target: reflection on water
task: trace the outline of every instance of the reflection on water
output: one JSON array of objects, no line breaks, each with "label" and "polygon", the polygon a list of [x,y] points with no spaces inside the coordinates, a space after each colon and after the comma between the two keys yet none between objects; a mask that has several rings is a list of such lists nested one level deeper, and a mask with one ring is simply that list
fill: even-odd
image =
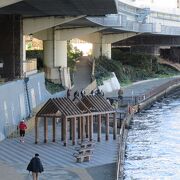
[{"label": "reflection on water", "polygon": [[150,109],[137,114],[132,122],[127,141],[125,168],[124,175],[126,180],[132,179],[155,180],[180,180],[180,94],[174,94],[153,105]]}]

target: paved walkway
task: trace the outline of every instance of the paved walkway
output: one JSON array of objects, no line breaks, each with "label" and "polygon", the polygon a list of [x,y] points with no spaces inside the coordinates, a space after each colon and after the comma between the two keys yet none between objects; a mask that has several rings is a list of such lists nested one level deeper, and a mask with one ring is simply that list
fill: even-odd
[{"label": "paved walkway", "polygon": [[[112,140],[112,137],[110,137],[110,141],[104,141],[104,135],[102,135],[103,142],[99,143],[96,143],[92,159],[89,163],[76,163],[72,155],[75,151],[73,146],[69,145],[65,148],[59,138],[56,143],[49,142],[46,144],[42,143],[43,139],[43,130],[41,127],[40,138],[41,142],[37,145],[34,144],[34,131],[26,135],[24,144],[20,143],[18,138],[11,139],[7,139],[1,142],[0,143],[0,180],[27,180],[28,176],[28,172],[26,170],[27,165],[32,156],[36,153],[39,153],[45,168],[45,172],[40,175],[40,180],[57,180],[61,179],[66,180],[102,180],[114,180],[115,168],[115,164],[117,156],[117,141]],[[143,93],[168,81],[173,78],[166,79],[157,79],[144,81],[133,84],[124,88],[124,95],[128,96],[132,94],[137,95]],[[105,96],[117,96],[117,92],[113,92]],[[49,127],[49,139],[51,139],[51,135],[50,131],[52,127]],[[57,137],[60,137],[60,131],[57,130]],[[95,137],[96,140],[96,134]]]},{"label": "paved walkway", "polygon": [[[173,76],[175,77],[165,78],[159,78],[147,80],[136,82],[130,85],[123,87],[124,92],[123,96],[133,96],[131,95],[135,96],[142,95],[147,92],[167,82],[171,80],[176,78],[180,78],[180,76]],[[118,96],[118,92],[116,91],[114,91],[110,93],[106,93],[105,96],[108,97],[116,97]]]},{"label": "paved walkway", "polygon": [[[0,147],[0,175],[3,174],[5,175],[3,180],[17,179],[18,180],[25,180],[29,174],[26,170],[27,165],[32,157],[35,153],[39,153],[45,169],[45,172],[41,174],[40,180],[46,180],[53,179],[51,180],[67,179],[71,179],[75,180],[84,179],[91,180],[95,178],[91,177],[93,173],[92,168],[96,167],[95,170],[101,169],[102,170],[101,166],[108,166],[116,163],[118,147],[118,143],[115,139],[114,141],[111,133],[109,141],[105,141],[105,134],[102,134],[102,142],[96,142],[90,162],[80,163],[76,163],[73,154],[75,152],[75,147],[71,145],[70,140],[67,147],[64,147],[60,139],[60,125],[57,126],[57,133],[56,135],[57,139],[56,143],[51,142],[52,135],[51,131],[53,126],[49,125],[48,128],[48,136],[49,142],[46,144],[43,143],[43,127],[40,128],[40,144],[34,144],[34,131],[28,133],[25,137],[25,143],[20,143],[19,138],[7,139],[1,142]],[[94,134],[94,140],[98,139],[97,138],[97,134]],[[107,175],[112,173],[107,170]],[[11,172],[6,176],[7,171]]]},{"label": "paved walkway", "polygon": [[79,59],[76,64],[76,69],[77,69],[74,75],[74,86],[72,90],[72,93],[77,90],[80,92],[82,91],[82,89],[86,88],[91,82],[91,67],[89,63],[89,58],[85,56],[86,57],[83,57],[79,58]]}]

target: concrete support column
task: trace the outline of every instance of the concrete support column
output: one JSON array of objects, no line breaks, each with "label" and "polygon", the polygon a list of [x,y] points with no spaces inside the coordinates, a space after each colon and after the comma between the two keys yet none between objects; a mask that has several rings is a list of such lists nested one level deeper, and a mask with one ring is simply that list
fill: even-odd
[{"label": "concrete support column", "polygon": [[107,44],[102,43],[102,56],[105,56],[109,58],[110,60],[111,58],[111,44],[109,43],[105,43]]},{"label": "concrete support column", "polygon": [[36,145],[39,141],[39,136],[38,125],[39,125],[38,121],[38,117],[35,117],[35,143]]},{"label": "concrete support column", "polygon": [[53,119],[52,124],[52,128],[53,136],[52,141],[55,142],[56,136],[56,120],[54,116]]},{"label": "concrete support column", "polygon": [[67,87],[71,86],[69,80],[70,82],[69,73],[68,75],[69,71],[67,69],[67,41],[64,41],[58,40],[59,36],[58,31],[56,31],[52,28],[48,30],[47,29],[47,34],[46,41],[45,39],[43,44],[44,48],[44,62],[45,68],[46,78],[55,83],[61,83],[66,87]]},{"label": "concrete support column", "polygon": [[100,43],[93,43],[92,52],[92,56],[96,58],[97,58],[102,55],[102,44]]},{"label": "concrete support column", "polygon": [[98,115],[98,136],[97,141],[100,142],[101,140],[101,115]]},{"label": "concrete support column", "polygon": [[107,114],[106,117],[106,140],[109,140],[109,114]]},{"label": "concrete support column", "polygon": [[76,117],[72,119],[73,121],[73,128],[72,141],[72,145],[75,145],[76,143]]},{"label": "concrete support column", "polygon": [[48,118],[46,117],[44,117],[44,143],[47,143],[48,135]]},{"label": "concrete support column", "polygon": [[2,64],[3,62],[3,68],[0,72],[0,76],[1,78],[5,78],[8,80],[12,80],[16,78],[16,79],[21,77],[23,72],[22,64],[23,60],[23,37],[22,16],[20,15],[2,15],[1,13],[0,18],[0,34],[1,38],[0,49],[0,59]]},{"label": "concrete support column", "polygon": [[26,48],[25,35],[23,35],[23,61],[26,61]]},{"label": "concrete support column", "polygon": [[114,113],[113,116],[113,139],[115,140],[117,136],[117,122],[116,113]]},{"label": "concrete support column", "polygon": [[55,56],[54,59],[54,66],[57,67],[67,67],[67,41],[59,41],[55,39],[54,44],[55,42],[54,49]]}]

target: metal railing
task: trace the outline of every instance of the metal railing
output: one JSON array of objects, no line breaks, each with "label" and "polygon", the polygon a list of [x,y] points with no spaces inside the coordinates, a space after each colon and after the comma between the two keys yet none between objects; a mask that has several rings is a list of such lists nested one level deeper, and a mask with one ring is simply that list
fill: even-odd
[{"label": "metal railing", "polygon": [[32,71],[37,70],[37,59],[29,59],[23,62],[23,69],[25,73],[28,72]]},{"label": "metal railing", "polygon": [[129,105],[134,106],[154,96],[160,93],[165,90],[169,87],[176,84],[180,83],[180,78],[175,79],[171,80],[170,80],[167,82],[153,89],[146,92],[147,93],[142,93],[141,95],[135,96],[125,96],[122,98],[121,99],[117,97],[108,97],[109,101],[110,99],[110,101],[112,105],[114,101],[117,101],[119,107],[123,106],[127,106]]}]

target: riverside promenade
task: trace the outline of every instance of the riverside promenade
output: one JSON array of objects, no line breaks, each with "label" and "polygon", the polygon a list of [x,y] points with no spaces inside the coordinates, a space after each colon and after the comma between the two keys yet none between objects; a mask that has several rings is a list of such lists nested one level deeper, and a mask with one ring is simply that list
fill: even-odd
[{"label": "riverside promenade", "polygon": [[[1,142],[0,143],[0,180],[26,180],[28,177],[28,173],[26,170],[27,165],[32,156],[34,156],[34,153],[39,153],[42,161],[44,165],[45,170],[40,176],[40,180],[50,180],[48,179],[57,180],[61,179],[68,180],[84,180],[82,179],[91,180],[114,180],[116,172],[116,166],[118,146],[118,142],[113,140],[112,136],[108,142],[104,141],[95,144],[93,156],[91,161],[86,163],[76,163],[72,155],[74,151],[74,147],[69,144],[68,148],[62,146],[61,142],[53,143],[49,141],[46,145],[42,142],[37,145],[34,144],[34,130],[26,135],[25,140],[23,144],[19,142],[19,138],[7,139]],[[172,78],[156,79],[138,82],[123,88],[124,90],[124,96],[132,95],[139,95],[159,86],[177,77]],[[117,96],[117,92],[113,92],[109,94],[104,95],[113,97]],[[40,138],[43,142],[43,133],[42,128],[40,134]],[[94,133],[94,138],[96,141],[96,136]],[[102,135],[102,139],[106,139]],[[48,138],[51,139],[51,137]]]}]

